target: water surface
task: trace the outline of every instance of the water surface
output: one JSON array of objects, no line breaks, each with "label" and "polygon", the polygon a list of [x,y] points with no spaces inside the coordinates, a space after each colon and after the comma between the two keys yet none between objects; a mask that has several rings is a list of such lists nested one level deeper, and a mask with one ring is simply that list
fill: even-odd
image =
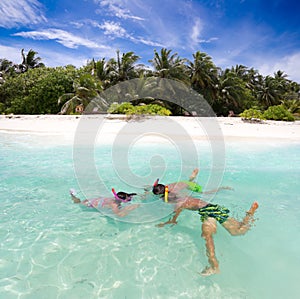
[{"label": "water surface", "polygon": [[[98,298],[129,299],[154,298],[251,298],[255,299],[274,298],[298,298],[300,291],[298,280],[300,261],[299,255],[300,247],[300,210],[299,189],[300,167],[300,148],[298,143],[291,144],[226,142],[226,165],[221,185],[233,187],[233,191],[221,191],[212,200],[227,207],[240,220],[255,199],[260,205],[254,227],[244,236],[232,237],[220,225],[215,237],[216,253],[220,264],[221,274],[203,278],[199,273],[207,264],[204,242],[201,236],[201,223],[196,212],[183,211],[176,226],[160,228],[154,227],[159,221],[140,223],[120,222],[97,212],[81,208],[71,202],[68,193],[69,188],[79,188],[74,170],[72,145],[57,145],[54,136],[40,136],[17,134],[1,134],[0,159],[0,208],[1,212],[0,225],[0,298],[7,299]],[[165,169],[162,181],[177,181],[179,169],[183,177],[188,175],[195,161],[189,161],[182,169],[176,154],[164,144],[155,147],[143,146],[133,150],[128,162],[134,172],[140,175],[147,175],[151,169],[146,158],[152,155],[154,150],[165,156]],[[97,169],[105,170],[104,183],[119,188],[129,187],[113,174],[109,144],[95,149]],[[198,149],[202,167],[197,181],[205,184],[208,178],[211,165],[209,157],[209,148],[199,142]]]}]

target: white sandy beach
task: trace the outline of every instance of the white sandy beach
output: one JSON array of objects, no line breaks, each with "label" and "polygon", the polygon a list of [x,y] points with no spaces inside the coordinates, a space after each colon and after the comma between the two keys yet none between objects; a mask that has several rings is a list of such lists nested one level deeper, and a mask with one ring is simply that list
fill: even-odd
[{"label": "white sandy beach", "polygon": [[[148,133],[147,137],[153,140],[160,134],[160,128],[170,128],[167,132],[168,136],[173,137],[172,135],[179,137],[185,137],[180,135],[188,134],[193,139],[198,140],[210,138],[223,138],[226,140],[238,140],[242,141],[257,139],[260,141],[270,141],[275,140],[283,142],[300,142],[300,121],[291,122],[275,121],[264,121],[261,123],[252,123],[246,122],[237,117],[204,118],[184,117],[143,117],[136,119],[126,120],[126,116],[116,115],[92,115],[74,116],[52,115],[0,115],[0,133],[9,133],[16,134],[20,133],[50,135],[60,135],[69,140],[73,140],[76,134],[80,131],[84,132],[96,126],[100,133],[102,140],[108,141],[113,139],[121,133],[130,134],[135,131],[135,128],[143,127]],[[177,127],[185,129],[177,131]],[[83,121],[85,125],[83,129]],[[152,136],[149,132],[153,132]]]}]

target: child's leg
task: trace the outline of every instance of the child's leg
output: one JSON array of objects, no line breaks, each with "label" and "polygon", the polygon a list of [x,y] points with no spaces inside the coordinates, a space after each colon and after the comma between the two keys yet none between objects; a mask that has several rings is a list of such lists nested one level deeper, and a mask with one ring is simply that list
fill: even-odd
[{"label": "child's leg", "polygon": [[196,169],[194,169],[190,177],[189,176],[189,181],[194,181],[194,180],[198,174],[199,170],[197,167]]},{"label": "child's leg", "polygon": [[205,239],[206,243],[206,252],[208,259],[208,261],[210,266],[205,268],[201,273],[202,275],[206,276],[214,274],[219,273],[219,264],[217,259],[215,255],[215,248],[214,243],[213,236],[216,232],[217,227],[216,220],[213,218],[209,218],[203,222],[202,227],[202,237]]},{"label": "child's leg", "polygon": [[244,234],[250,229],[251,225],[251,221],[253,220],[253,216],[255,212],[258,207],[258,203],[256,202],[254,202],[249,210],[250,211],[247,211],[245,216],[243,220],[240,222],[233,218],[228,218],[222,225],[230,234],[235,236],[238,235],[242,235]]},{"label": "child's leg", "polygon": [[77,197],[75,196],[75,192],[72,188],[70,191],[71,199],[72,199],[74,203],[81,203],[81,200]]}]

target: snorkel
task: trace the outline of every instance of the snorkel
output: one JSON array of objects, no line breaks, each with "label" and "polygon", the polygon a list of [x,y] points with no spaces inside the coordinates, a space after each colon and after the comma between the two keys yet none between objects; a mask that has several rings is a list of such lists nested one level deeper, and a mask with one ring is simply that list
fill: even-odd
[{"label": "snorkel", "polygon": [[159,181],[159,178],[154,182],[153,187],[157,186]]},{"label": "snorkel", "polygon": [[[165,185],[167,186],[161,185],[164,186],[164,201],[167,203],[168,201],[168,194],[169,192],[168,185]],[[158,179],[154,182],[153,187],[156,187],[158,185],[159,179]]]},{"label": "snorkel", "polygon": [[166,185],[165,187],[164,200],[167,204],[168,201],[168,195],[169,189],[168,191],[168,186]]}]

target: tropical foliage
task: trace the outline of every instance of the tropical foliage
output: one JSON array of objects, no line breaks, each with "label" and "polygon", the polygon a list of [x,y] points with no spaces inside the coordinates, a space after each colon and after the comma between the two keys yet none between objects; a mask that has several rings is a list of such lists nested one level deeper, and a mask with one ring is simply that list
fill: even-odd
[{"label": "tropical foliage", "polygon": [[262,120],[266,119],[271,120],[294,121],[296,119],[295,118],[291,112],[286,109],[283,105],[275,105],[277,106],[272,106],[268,107],[268,109],[262,112],[261,110],[253,108],[248,109],[241,113],[240,115],[243,119],[250,120]]},{"label": "tropical foliage", "polygon": [[295,120],[295,119],[291,113],[282,105],[278,105],[276,106],[271,106],[265,111],[263,115],[266,119],[273,120],[293,121]]},{"label": "tropical foliage", "polygon": [[[156,90],[157,97],[149,99],[140,98],[136,91],[154,88],[149,78],[164,78],[174,80],[202,95],[213,109],[218,116],[226,116],[230,113],[247,117],[291,120],[290,115],[300,118],[300,87],[299,83],[289,80],[287,74],[280,70],[272,75],[263,76],[256,70],[242,65],[238,65],[224,69],[217,67],[206,53],[198,51],[192,54],[192,60],[182,58],[170,49],[154,50],[153,58],[149,61],[151,68],[139,63],[140,57],[133,52],[122,53],[116,50],[116,56],[111,58],[93,59],[80,68],[70,66],[51,68],[44,65],[37,52],[31,49],[26,53],[22,48],[21,53],[21,63],[15,63],[5,58],[0,58],[0,113],[31,114],[59,113],[64,114],[74,113],[77,106],[86,107],[96,99],[103,107],[103,112],[109,106],[101,96],[101,94],[118,83],[137,78],[142,79],[137,81],[135,90],[129,90],[124,96],[124,101],[129,102],[110,107],[119,113],[130,113],[174,115],[180,115],[189,113],[171,101],[163,101],[164,88],[172,86],[162,86],[169,81],[161,81],[161,85],[154,87],[162,91]],[[190,99],[181,98],[181,104]]]},{"label": "tropical foliage", "polygon": [[63,94],[68,93],[73,91],[73,83],[76,78],[77,71],[73,66],[66,67],[48,68],[44,67],[35,69],[31,69],[23,73],[16,76],[11,76],[7,77],[4,83],[0,85],[1,101],[2,105],[0,108],[2,113],[27,114],[56,114],[60,111],[61,107],[57,102],[59,97]]},{"label": "tropical foliage", "polygon": [[128,102],[124,102],[121,104],[115,103],[111,104],[111,105],[108,110],[109,113],[118,114],[122,114],[131,115],[135,114],[142,115],[140,114],[147,115],[158,115],[167,116],[171,115],[171,111],[168,109],[157,104],[148,104],[138,105],[134,106],[132,103]]},{"label": "tropical foliage", "polygon": [[263,112],[260,110],[255,108],[251,108],[243,111],[240,115],[243,119],[250,120],[256,119],[260,120],[265,119],[264,116]]}]

